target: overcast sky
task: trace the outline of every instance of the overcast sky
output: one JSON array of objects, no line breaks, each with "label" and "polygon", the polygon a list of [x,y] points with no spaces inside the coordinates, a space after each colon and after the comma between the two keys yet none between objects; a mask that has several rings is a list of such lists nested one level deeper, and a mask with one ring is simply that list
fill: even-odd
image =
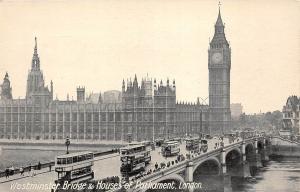
[{"label": "overcast sky", "polygon": [[[136,72],[139,80],[148,73],[150,77],[166,80],[167,78],[176,79],[177,91],[177,100],[191,101],[195,102],[197,97],[208,98],[208,52],[209,38],[213,37],[215,23],[218,11],[218,1],[209,0],[205,1],[187,0],[149,0],[57,1],[11,1],[1,0],[0,5],[0,78],[4,77],[5,71],[9,73],[13,89],[13,98],[25,98],[27,73],[30,68],[35,35],[38,39],[38,51],[40,56],[41,64],[47,86],[53,79],[55,95],[60,99],[66,99],[67,94],[76,98],[76,86],[85,86],[88,93],[110,90],[121,90],[122,79],[133,78]],[[242,103],[245,112],[250,113],[281,110],[288,96],[293,94],[300,95],[300,2],[295,0],[253,0],[245,1],[227,0],[222,2],[221,10],[222,18],[225,23],[225,32],[232,49],[231,90],[231,103]]]}]

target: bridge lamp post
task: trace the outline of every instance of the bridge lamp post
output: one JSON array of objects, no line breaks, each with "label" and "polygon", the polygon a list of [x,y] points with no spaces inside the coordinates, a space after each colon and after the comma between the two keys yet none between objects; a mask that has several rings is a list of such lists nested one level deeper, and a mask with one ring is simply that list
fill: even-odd
[{"label": "bridge lamp post", "polygon": [[128,143],[131,143],[132,139],[132,134],[130,133],[127,134],[127,139]]},{"label": "bridge lamp post", "polygon": [[70,141],[69,137],[67,136],[65,143],[67,151],[66,150],[66,154],[69,154],[69,150],[67,149],[69,149]]}]

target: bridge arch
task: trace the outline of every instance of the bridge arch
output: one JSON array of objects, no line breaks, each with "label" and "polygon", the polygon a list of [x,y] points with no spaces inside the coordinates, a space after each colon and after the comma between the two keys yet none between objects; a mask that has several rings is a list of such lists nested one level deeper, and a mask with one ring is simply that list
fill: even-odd
[{"label": "bridge arch", "polygon": [[[185,181],[183,177],[178,174],[174,173],[173,174],[167,175],[158,179],[158,180],[153,181],[150,183],[168,183],[175,182],[175,187],[178,187],[180,183],[185,183]],[[143,188],[139,191],[143,192],[147,192],[158,191],[154,189],[149,189]]]},{"label": "bridge arch", "polygon": [[246,150],[248,146],[248,149],[250,146],[251,150],[253,148],[254,150],[254,143],[247,143],[245,146]]},{"label": "bridge arch", "polygon": [[193,176],[195,179],[195,176],[200,175],[219,175],[221,171],[221,164],[218,158],[216,157],[210,157],[208,158],[203,160],[198,163],[194,166]]},{"label": "bridge arch", "polygon": [[174,173],[175,174],[168,175],[164,177],[162,177],[155,181],[155,183],[164,182],[162,181],[169,180],[174,180],[180,182],[185,182],[184,178],[179,175]]},{"label": "bridge arch", "polygon": [[234,148],[230,150],[226,151],[225,152],[225,158],[229,153],[233,152],[235,152],[238,153],[241,157],[242,155],[242,154],[241,150],[237,147],[238,148]]},{"label": "bridge arch", "polygon": [[225,160],[227,172],[231,172],[236,170],[241,163],[242,161],[242,153],[240,149],[239,148],[235,148],[230,150],[225,153]]},{"label": "bridge arch", "polygon": [[258,140],[257,143],[257,147],[259,152],[263,150],[264,144],[264,142],[260,140]]}]

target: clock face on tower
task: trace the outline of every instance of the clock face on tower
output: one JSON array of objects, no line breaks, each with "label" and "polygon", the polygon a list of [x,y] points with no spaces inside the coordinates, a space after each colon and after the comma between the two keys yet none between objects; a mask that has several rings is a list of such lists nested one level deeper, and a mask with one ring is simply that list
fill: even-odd
[{"label": "clock face on tower", "polygon": [[217,52],[215,53],[213,53],[212,58],[212,62],[213,64],[217,64],[221,63],[223,58],[221,53]]}]

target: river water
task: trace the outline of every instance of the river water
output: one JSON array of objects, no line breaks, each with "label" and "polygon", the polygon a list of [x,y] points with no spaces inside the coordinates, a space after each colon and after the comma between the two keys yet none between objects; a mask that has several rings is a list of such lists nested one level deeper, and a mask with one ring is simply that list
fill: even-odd
[{"label": "river water", "polygon": [[233,192],[300,192],[300,158],[283,158],[269,161],[266,167],[259,170],[254,177],[256,178],[256,182],[248,183],[250,182],[239,180],[232,180],[232,188]]}]

